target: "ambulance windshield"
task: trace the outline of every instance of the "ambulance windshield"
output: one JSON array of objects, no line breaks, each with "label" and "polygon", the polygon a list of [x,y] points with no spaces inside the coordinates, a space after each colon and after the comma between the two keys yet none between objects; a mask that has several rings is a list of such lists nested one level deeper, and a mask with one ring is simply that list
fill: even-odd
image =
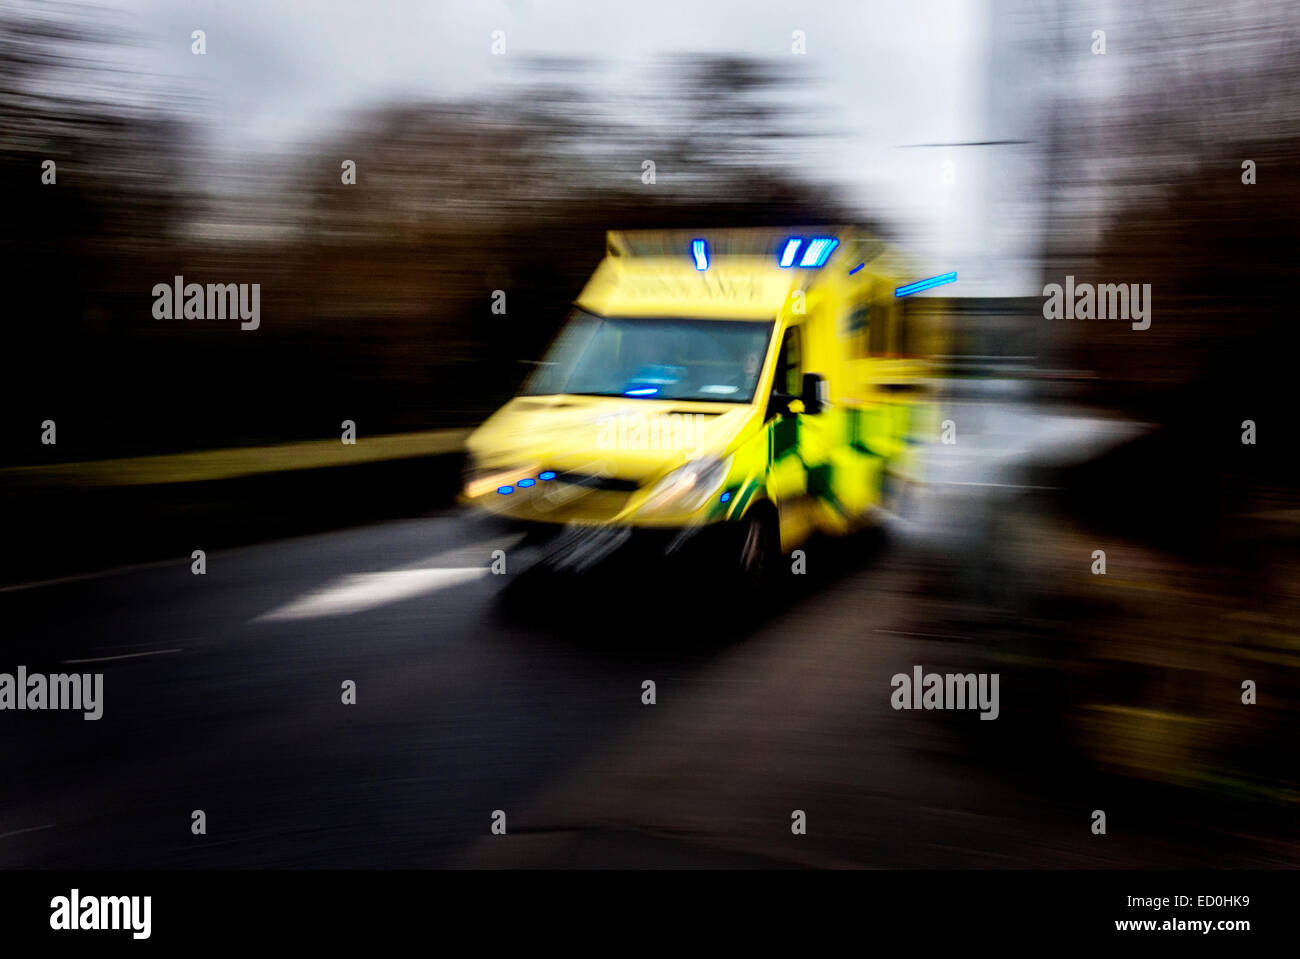
[{"label": "ambulance windshield", "polygon": [[772,332],[773,322],[663,318],[604,317],[576,309],[553,346],[522,391],[529,395],[572,394],[637,398],[746,403],[752,401]]}]

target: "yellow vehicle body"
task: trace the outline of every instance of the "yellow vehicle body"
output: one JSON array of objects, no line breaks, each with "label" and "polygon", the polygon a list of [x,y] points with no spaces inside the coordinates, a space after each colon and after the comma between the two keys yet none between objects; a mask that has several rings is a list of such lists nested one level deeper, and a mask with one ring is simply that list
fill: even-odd
[{"label": "yellow vehicle body", "polygon": [[[690,531],[709,526],[740,523],[759,509],[774,519],[783,553],[796,548],[815,532],[844,534],[876,518],[890,480],[915,479],[917,443],[931,428],[924,389],[935,331],[909,329],[896,288],[917,278],[887,246],[851,227],[770,230],[611,232],[604,258],[575,302],[576,342],[552,348],[550,367],[572,367],[591,383],[605,375],[598,367],[633,371],[621,389],[618,371],[602,382],[599,396],[586,389],[563,393],[575,379],[547,366],[468,438],[469,466],[461,502],[528,524],[583,525]],[[781,258],[792,238],[808,250],[813,237],[837,241],[821,267],[781,266]],[[652,326],[664,356],[622,356]],[[813,394],[803,393],[805,373],[822,377]],[[702,239],[708,254],[704,269],[691,253]]]}]

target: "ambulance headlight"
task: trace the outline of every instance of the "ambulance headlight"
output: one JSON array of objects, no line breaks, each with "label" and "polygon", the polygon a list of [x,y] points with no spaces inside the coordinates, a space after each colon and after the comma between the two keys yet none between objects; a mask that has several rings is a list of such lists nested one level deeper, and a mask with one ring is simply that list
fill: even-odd
[{"label": "ambulance headlight", "polygon": [[671,510],[686,512],[693,512],[705,504],[709,498],[721,488],[730,472],[732,457],[721,458],[706,458],[693,461],[671,472],[655,485],[642,508],[648,512]]}]

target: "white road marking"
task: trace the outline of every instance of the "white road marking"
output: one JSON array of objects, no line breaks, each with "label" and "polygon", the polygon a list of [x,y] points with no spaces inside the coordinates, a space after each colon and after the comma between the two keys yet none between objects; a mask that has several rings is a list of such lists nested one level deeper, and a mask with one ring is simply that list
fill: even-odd
[{"label": "white road marking", "polygon": [[[0,594],[88,581],[170,566],[182,566],[188,570],[192,560],[187,554],[175,557],[119,566],[61,577],[0,586]],[[457,547],[417,562],[425,563],[439,558],[486,548],[507,548],[522,539],[522,535],[507,534],[462,547]],[[241,550],[256,549],[256,545],[241,545],[208,553],[209,559]],[[278,541],[287,544],[291,539]],[[314,536],[329,535],[325,534],[309,534]],[[437,519],[445,518],[438,514]]]},{"label": "white road marking", "polygon": [[62,661],[63,665],[105,662],[182,652],[181,648],[168,649],[149,651],[128,654],[91,658],[71,659]]},{"label": "white road marking", "polygon": [[53,828],[55,824],[45,824],[47,825],[36,826],[0,834],[0,840],[11,837],[48,829]]},{"label": "white road marking", "polygon": [[441,566],[454,565],[463,566],[478,561],[489,562],[493,551],[498,549],[507,550],[516,547],[524,538],[522,533],[508,532],[488,539],[480,540],[461,546],[454,547],[422,558],[400,568],[405,569],[428,568],[435,564]]},{"label": "white road marking", "polygon": [[306,594],[291,602],[257,617],[253,621],[281,621],[353,614],[360,611],[467,583],[488,574],[489,567],[471,567],[402,569],[345,576],[324,587]]},{"label": "white road marking", "polygon": [[191,561],[187,556],[166,559],[116,567],[57,578],[23,583],[0,587],[0,593],[6,593],[97,579],[184,563],[188,565]]}]

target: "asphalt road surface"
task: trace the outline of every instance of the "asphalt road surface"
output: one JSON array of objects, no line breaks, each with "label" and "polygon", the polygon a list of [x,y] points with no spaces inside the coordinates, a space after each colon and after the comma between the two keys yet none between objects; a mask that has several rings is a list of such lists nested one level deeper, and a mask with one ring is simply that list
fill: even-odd
[{"label": "asphalt road surface", "polygon": [[[1011,466],[1067,437],[1085,446],[1089,421],[1034,414],[997,400],[960,407],[958,445],[931,451],[930,485],[886,535],[809,545],[807,577],[794,578],[762,623],[729,629],[725,618],[655,580],[591,577],[541,595],[536,618],[501,602],[517,572],[489,573],[493,549],[506,549],[508,571],[516,538],[485,521],[454,511],[208,554],[206,575],[192,575],[189,559],[0,591],[6,638],[1,671],[104,673],[103,717],[89,722],[76,712],[0,712],[0,743],[5,767],[0,805],[0,865],[10,868],[581,866],[1057,866],[1270,864],[1269,853],[1225,846],[1212,835],[1164,832],[1156,818],[1102,839],[1089,832],[1093,779],[1031,775],[1038,758],[987,764],[979,738],[1006,734],[973,714],[917,714],[890,709],[890,677],[919,663],[980,668],[986,649],[938,614],[948,588],[972,596],[1009,574],[982,546],[989,523],[1021,495]],[[793,810],[807,814],[807,836],[791,834]],[[496,810],[506,816],[506,836],[490,833]],[[645,680],[656,683],[656,704],[641,702]],[[206,834],[192,832],[194,810],[205,812]],[[342,703],[344,681],[355,682],[355,705]]]}]

